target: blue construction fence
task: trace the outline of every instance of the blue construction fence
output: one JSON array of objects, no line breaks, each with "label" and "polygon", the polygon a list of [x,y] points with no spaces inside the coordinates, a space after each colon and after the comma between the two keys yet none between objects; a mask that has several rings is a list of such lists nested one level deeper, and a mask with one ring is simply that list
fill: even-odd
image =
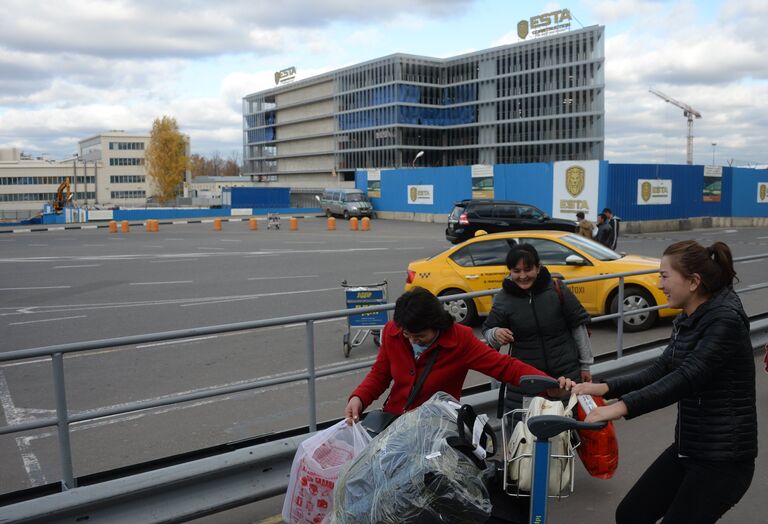
[{"label": "blue construction fence", "polygon": [[[592,176],[597,176],[597,209],[610,208],[625,221],[641,221],[706,217],[768,217],[768,198],[765,194],[768,184],[768,170],[743,168],[722,167],[719,179],[705,178],[705,166],[697,165],[643,164],[612,164],[607,161],[600,161]],[[434,168],[405,168],[379,171],[380,182],[375,185],[377,192],[368,195],[375,210],[383,212],[405,212],[435,214],[449,214],[455,201],[473,198],[472,165]],[[555,163],[533,163],[529,164],[499,164],[492,166],[493,180],[493,198],[518,201],[535,205],[547,213],[554,214],[553,205]],[[638,202],[639,180],[663,181],[670,186],[670,202],[665,204],[643,205]],[[410,203],[408,194],[409,186],[431,186],[432,203]],[[367,170],[357,170],[354,186],[367,192],[369,188]]]}]

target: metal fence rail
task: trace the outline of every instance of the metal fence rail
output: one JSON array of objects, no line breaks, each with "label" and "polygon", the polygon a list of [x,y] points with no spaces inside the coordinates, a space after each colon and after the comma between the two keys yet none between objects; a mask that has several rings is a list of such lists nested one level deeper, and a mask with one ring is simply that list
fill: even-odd
[{"label": "metal fence rail", "polygon": [[[20,424],[13,424],[0,427],[0,435],[12,434],[47,427],[57,427],[58,441],[62,473],[61,488],[67,490],[77,486],[73,471],[70,437],[70,425],[74,423],[201,399],[300,381],[307,380],[309,411],[308,427],[312,433],[317,430],[316,397],[316,382],[318,378],[370,367],[373,360],[351,364],[347,364],[319,371],[315,370],[314,359],[315,350],[314,333],[314,321],[394,309],[394,303],[381,305],[292,316],[263,320],[242,322],[163,332],[33,348],[0,353],[0,362],[22,360],[50,356],[56,408],[56,416]],[[63,360],[64,354],[142,343],[153,342],[277,326],[293,325],[304,323],[306,327],[307,371],[273,379],[256,380],[238,385],[209,388],[160,400],[141,401],[124,404],[119,407],[99,409],[83,413],[70,413],[67,406],[65,375]],[[638,275],[656,273],[655,269],[568,280],[564,280],[564,284],[570,284],[619,278],[618,312],[593,318],[593,322],[624,318],[623,302],[625,278]],[[439,297],[443,302],[460,298],[471,298],[498,294],[499,289]],[[617,358],[622,358],[623,321],[617,323]],[[740,262],[768,258],[768,253],[737,258],[733,262]],[[768,282],[746,287],[738,291],[743,293],[768,288]],[[632,314],[664,308],[666,304],[635,310]]]}]

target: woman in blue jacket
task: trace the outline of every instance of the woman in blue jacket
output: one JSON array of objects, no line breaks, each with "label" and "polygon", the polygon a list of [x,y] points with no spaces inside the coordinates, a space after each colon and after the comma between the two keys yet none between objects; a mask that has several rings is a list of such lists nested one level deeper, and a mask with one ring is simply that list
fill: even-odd
[{"label": "woman in blue jacket", "polygon": [[616,523],[654,523],[663,518],[663,523],[713,523],[742,498],[752,480],[757,449],[757,426],[754,355],[749,332],[749,322],[738,297],[732,287],[735,275],[731,252],[726,244],[719,242],[705,248],[693,240],[674,243],[666,249],[661,260],[659,287],[668,298],[669,307],[682,308],[683,313],[675,319],[670,343],[662,355],[647,368],[631,375],[609,379],[603,383],[582,383],[574,387],[574,393],[619,398],[618,402],[593,410],[587,417],[587,421],[603,421],[635,417],[677,403],[678,413],[674,441],[644,473],[617,508]]}]

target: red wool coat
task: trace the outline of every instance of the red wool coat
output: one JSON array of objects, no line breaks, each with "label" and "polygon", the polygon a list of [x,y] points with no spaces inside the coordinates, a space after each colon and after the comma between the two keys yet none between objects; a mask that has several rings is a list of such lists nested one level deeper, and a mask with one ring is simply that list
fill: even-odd
[{"label": "red wool coat", "polygon": [[364,409],[384,393],[393,381],[391,393],[383,409],[388,412],[402,414],[409,395],[418,378],[426,366],[433,351],[439,347],[440,351],[411,408],[418,407],[438,391],[444,391],[459,400],[465,378],[469,370],[475,370],[501,381],[517,385],[522,375],[547,375],[537,369],[515,358],[499,353],[476,338],[471,328],[457,324],[440,334],[434,344],[416,359],[409,341],[393,321],[388,321],[382,332],[380,349],[374,365],[363,381],[350,395],[360,397]]}]

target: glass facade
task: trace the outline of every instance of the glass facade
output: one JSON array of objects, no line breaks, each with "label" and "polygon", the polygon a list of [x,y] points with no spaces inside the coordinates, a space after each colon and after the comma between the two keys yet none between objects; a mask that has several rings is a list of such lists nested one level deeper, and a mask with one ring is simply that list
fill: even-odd
[{"label": "glass facade", "polygon": [[[419,166],[546,162],[565,160],[603,159],[604,139],[604,27],[596,26],[445,59],[397,54],[251,95],[243,100],[245,170],[247,174],[296,173],[296,169],[282,169],[283,159],[302,157],[300,140],[325,136],[333,137],[333,170],[350,173],[359,168],[394,168],[410,165],[418,152],[424,150]],[[332,110],[325,116],[330,130],[320,130],[317,114],[300,119],[302,105],[316,104],[320,101],[332,101]],[[323,82],[332,82],[332,93],[319,94],[311,89]],[[306,150],[305,157],[318,157],[317,151]],[[305,133],[297,130],[304,123]],[[285,110],[290,117],[280,117]],[[319,171],[308,167],[307,172]]]}]

